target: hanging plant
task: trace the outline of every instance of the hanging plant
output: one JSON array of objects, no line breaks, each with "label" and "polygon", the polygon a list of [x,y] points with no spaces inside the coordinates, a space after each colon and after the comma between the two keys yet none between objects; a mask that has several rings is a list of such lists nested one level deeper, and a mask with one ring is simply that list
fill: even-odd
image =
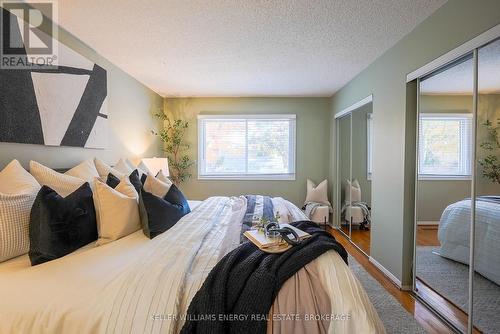
[{"label": "hanging plant", "polygon": [[159,137],[164,144],[163,151],[166,153],[169,165],[170,177],[173,182],[177,185],[188,180],[193,175],[190,173],[190,169],[194,164],[194,162],[186,153],[190,146],[185,141],[185,134],[189,126],[187,121],[179,119],[172,119],[162,111],[161,111],[153,115],[162,121],[164,127],[158,132],[152,131],[153,134]]},{"label": "hanging plant", "polygon": [[480,144],[480,147],[487,152],[486,156],[483,158],[478,160],[479,165],[482,167],[482,176],[492,181],[500,184],[500,161],[499,157],[500,147],[500,140],[499,135],[500,125],[498,121],[495,127],[490,120],[486,120],[482,125],[486,128],[488,135],[486,140]]}]

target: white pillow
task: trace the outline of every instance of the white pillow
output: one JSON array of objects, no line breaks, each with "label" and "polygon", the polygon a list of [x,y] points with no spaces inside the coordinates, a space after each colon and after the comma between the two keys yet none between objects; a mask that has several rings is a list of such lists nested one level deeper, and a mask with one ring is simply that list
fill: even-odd
[{"label": "white pillow", "polygon": [[144,190],[158,197],[162,198],[166,195],[170,188],[172,184],[168,184],[164,182],[161,181],[150,174],[148,174],[143,187]]},{"label": "white pillow", "polygon": [[29,248],[29,224],[31,208],[39,190],[40,186],[36,180],[21,166],[17,160],[12,160],[0,173],[0,262],[22,255],[28,252]]},{"label": "white pillow", "polygon": [[[351,197],[351,202],[360,202],[361,200],[361,190],[360,185],[357,179],[355,179],[352,183],[348,180],[346,180],[346,192],[345,197],[347,202]],[[349,188],[350,190],[350,195],[349,192]]]},{"label": "white pillow", "polygon": [[84,180],[89,183],[91,187],[93,186],[93,182],[96,177],[100,177],[96,169],[93,159],[89,159],[84,161],[78,165],[65,172],[64,174],[79,178]]},{"label": "white pillow", "polygon": [[330,202],[328,200],[328,194],[327,196],[328,189],[327,184],[327,180],[322,181],[319,185],[316,186],[314,182],[309,179],[307,179],[307,193],[305,203],[311,203],[309,202],[320,203],[330,206]]},{"label": "white pillow", "polygon": [[35,161],[30,161],[30,172],[38,182],[41,185],[45,185],[56,191],[60,196],[65,197],[73,192],[86,182],[85,180],[70,175],[66,175],[58,172]]},{"label": "white pillow", "polygon": [[149,169],[144,163],[142,160],[136,167],[139,172],[141,178],[142,176],[142,174],[152,174],[152,173]]},{"label": "white pillow", "polygon": [[108,174],[110,173],[120,179],[125,176],[129,176],[111,167],[98,158],[94,159],[95,166],[100,177],[107,178]]},{"label": "white pillow", "polygon": [[140,229],[141,228],[138,204],[138,195],[134,187],[130,182],[128,177],[123,177],[115,189],[110,187],[96,178],[95,181],[95,190],[93,196],[96,212],[97,224],[99,237],[95,245],[102,245],[126,236]]},{"label": "white pillow", "polygon": [[22,167],[20,163],[16,160],[12,160],[0,173],[0,193],[7,194],[36,193],[40,189],[40,185],[33,176]]},{"label": "white pillow", "polygon": [[162,170],[160,170],[156,176],[157,179],[170,186],[172,185],[172,181],[166,176],[164,174]]},{"label": "white pillow", "polygon": [[126,161],[122,159],[120,159],[116,164],[114,167],[115,170],[126,175],[130,175],[133,171],[134,169],[130,167],[128,163],[126,163]]}]

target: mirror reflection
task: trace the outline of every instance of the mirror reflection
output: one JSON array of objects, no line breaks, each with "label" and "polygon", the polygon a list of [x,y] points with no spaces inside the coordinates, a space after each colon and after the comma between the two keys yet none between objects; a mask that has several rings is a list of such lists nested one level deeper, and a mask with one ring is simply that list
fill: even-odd
[{"label": "mirror reflection", "polygon": [[426,78],[421,79],[420,88],[418,122],[418,161],[416,250],[416,287],[420,296],[432,303],[441,300],[436,294],[444,298],[462,319],[462,323],[467,323],[469,271],[471,208],[472,154],[473,84],[473,60],[471,54],[442,69],[437,71]]},{"label": "mirror reflection", "polygon": [[340,203],[340,228],[351,240],[358,247],[369,256],[370,252],[370,237],[372,221],[371,208],[372,173],[373,121],[372,112],[373,106],[371,102],[352,111],[347,115],[337,120],[338,124],[339,156],[339,178],[336,183],[340,185],[339,193]]},{"label": "mirror reflection", "polygon": [[475,224],[474,261],[473,310],[473,322],[475,326],[485,333],[497,333],[500,320],[498,310],[500,306],[500,134],[500,39],[483,47],[478,50],[478,86],[477,131],[476,147],[477,151],[476,180]]}]

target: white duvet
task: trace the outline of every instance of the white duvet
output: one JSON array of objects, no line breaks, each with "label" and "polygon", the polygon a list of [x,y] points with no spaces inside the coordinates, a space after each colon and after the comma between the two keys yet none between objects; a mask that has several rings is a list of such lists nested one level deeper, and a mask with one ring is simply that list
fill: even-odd
[{"label": "white duvet", "polygon": [[[89,245],[65,257],[36,266],[30,267],[27,255],[0,264],[0,333],[178,333],[183,323],[182,316],[186,311],[190,301],[212,268],[221,257],[238,245],[241,221],[246,210],[246,201],[244,197],[212,197],[203,202],[168,231],[150,240],[140,231],[114,242],[98,247]],[[329,251],[317,259],[322,282],[331,300],[332,314],[350,314],[350,321],[331,321],[329,329],[330,333],[377,333],[384,332],[383,326],[365,292],[355,277],[336,252]],[[279,211],[283,219],[299,220],[304,218],[302,212],[292,204],[276,197],[273,201],[275,211]]]},{"label": "white duvet", "polygon": [[[474,263],[475,271],[494,282],[500,285],[500,204],[483,201],[476,201],[475,242],[475,261]],[[470,200],[463,200],[450,205],[444,210],[439,225],[438,236],[441,246],[439,250],[439,254],[444,257],[469,265],[470,234],[471,214],[471,204]]]}]

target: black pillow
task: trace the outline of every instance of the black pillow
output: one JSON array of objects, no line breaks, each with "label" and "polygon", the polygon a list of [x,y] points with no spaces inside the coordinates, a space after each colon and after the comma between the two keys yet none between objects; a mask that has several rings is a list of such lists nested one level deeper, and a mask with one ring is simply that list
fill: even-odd
[{"label": "black pillow", "polygon": [[[184,196],[176,186],[172,185],[164,198],[159,197],[142,189],[139,201],[139,206],[141,222],[144,234],[151,239],[166,231],[176,224],[184,215],[190,212],[189,206]],[[168,197],[171,201],[167,200]]]},{"label": "black pillow", "polygon": [[140,179],[142,184],[144,184],[147,178],[147,174],[145,173],[143,174],[142,175]]},{"label": "black pillow", "polygon": [[86,182],[71,194],[63,198],[55,191],[49,187],[42,186],[34,202],[31,212],[29,227],[30,248],[29,253],[30,260],[32,265],[36,265],[59,258],[72,252],[96,240],[98,235],[97,231],[96,216],[90,184]]},{"label": "black pillow", "polygon": [[112,188],[114,189],[119,184],[120,180],[120,179],[111,173],[109,173],[107,177],[106,184]]},{"label": "black pillow", "polygon": [[165,200],[173,204],[180,205],[182,208],[183,215],[184,215],[191,212],[189,205],[186,198],[185,197],[181,191],[177,188],[175,184],[172,184],[169,190],[165,196],[164,197]]},{"label": "black pillow", "polygon": [[[143,185],[139,177],[139,174],[137,170],[134,170],[129,176],[129,180],[136,190],[139,193]],[[114,175],[110,173],[109,173],[107,177],[106,184],[112,188],[114,189],[119,184],[120,180],[119,178]]]}]

